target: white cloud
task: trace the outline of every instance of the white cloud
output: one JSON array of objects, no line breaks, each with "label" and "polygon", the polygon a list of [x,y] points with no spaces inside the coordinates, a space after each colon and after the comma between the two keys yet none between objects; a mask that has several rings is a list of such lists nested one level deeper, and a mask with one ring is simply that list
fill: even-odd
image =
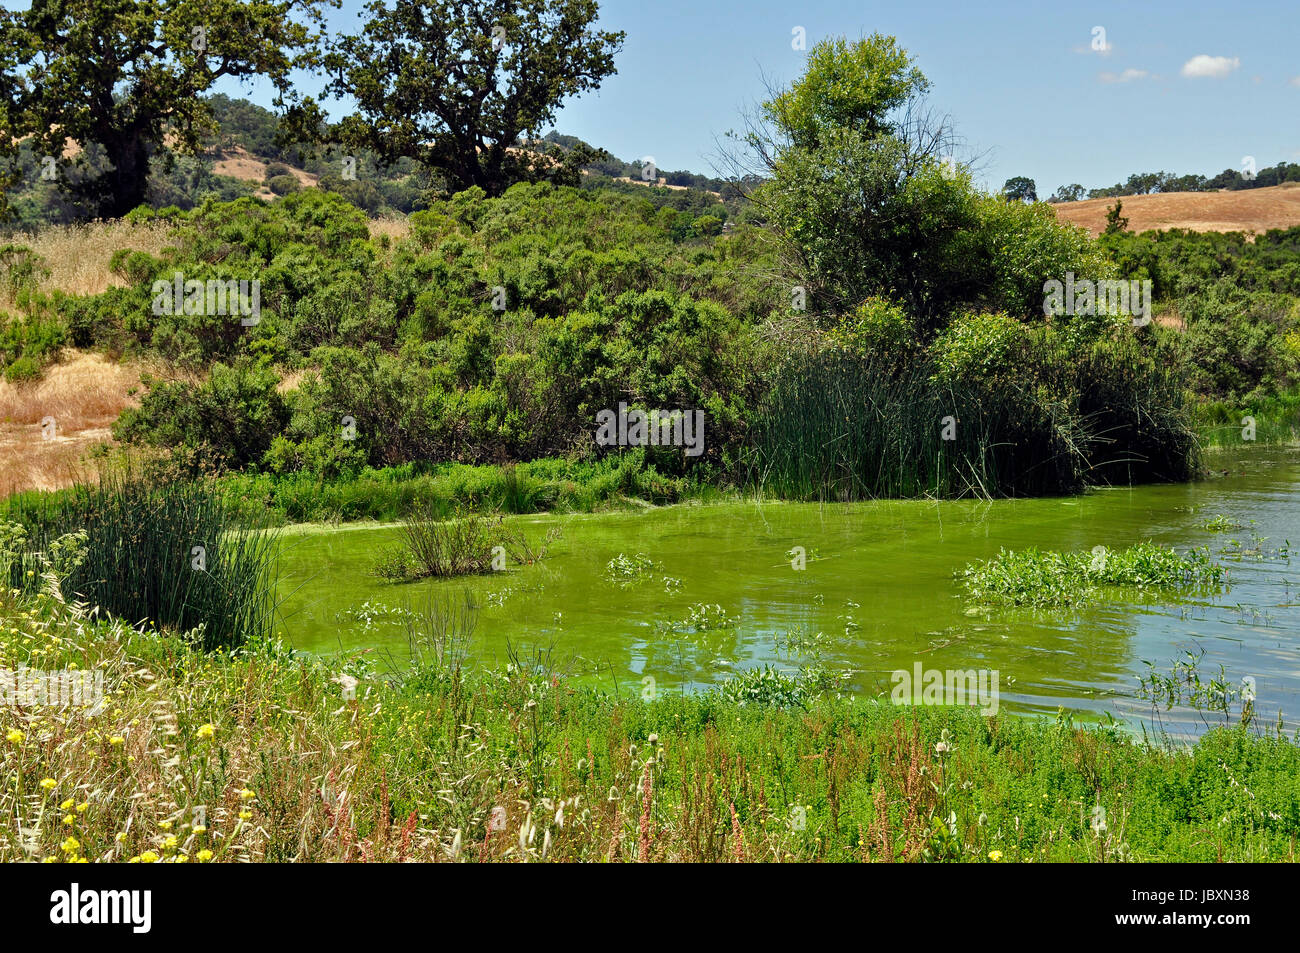
[{"label": "white cloud", "polygon": [[1101,81],[1107,83],[1123,83],[1147,78],[1150,74],[1145,70],[1133,68],[1128,68],[1117,74],[1112,72],[1103,72],[1098,75]]},{"label": "white cloud", "polygon": [[1181,72],[1184,77],[1193,78],[1223,78],[1240,66],[1240,59],[1236,57],[1211,56],[1204,54],[1200,54],[1187,61],[1183,66]]}]

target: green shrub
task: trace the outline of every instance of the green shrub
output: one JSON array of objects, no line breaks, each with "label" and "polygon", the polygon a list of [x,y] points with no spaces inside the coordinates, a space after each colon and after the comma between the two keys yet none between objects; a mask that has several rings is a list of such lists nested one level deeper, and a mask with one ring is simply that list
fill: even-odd
[{"label": "green shrub", "polygon": [[302,187],[298,179],[293,174],[284,174],[271,177],[267,179],[267,187],[276,195],[284,196],[300,190]]}]

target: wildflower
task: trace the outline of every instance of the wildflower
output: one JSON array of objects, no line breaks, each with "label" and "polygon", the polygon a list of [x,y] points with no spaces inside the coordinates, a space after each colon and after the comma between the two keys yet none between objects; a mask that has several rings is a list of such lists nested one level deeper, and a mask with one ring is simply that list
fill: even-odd
[{"label": "wildflower", "polygon": [[48,791],[53,789],[58,784],[53,778],[44,778],[39,782],[39,786],[44,790]]},{"label": "wildflower", "polygon": [[75,852],[81,846],[74,836],[70,836],[64,840],[60,846],[63,851],[70,854]]},{"label": "wildflower", "polygon": [[208,849],[203,849],[198,851],[196,857],[199,862],[206,862],[211,860],[213,856],[213,852]]},{"label": "wildflower", "polygon": [[941,741],[935,744],[935,749],[936,753],[943,754],[949,752],[950,746],[946,741]]},{"label": "wildflower", "polygon": [[63,816],[62,823],[66,826],[70,826],[75,823],[75,817],[70,814]]},{"label": "wildflower", "polygon": [[121,746],[124,742],[124,738],[119,735],[113,735],[109,740],[109,744],[112,746]]},{"label": "wildflower", "polygon": [[243,788],[238,793],[239,798],[242,800],[252,800],[256,795],[250,788]]},{"label": "wildflower", "polygon": [[179,842],[176,835],[169,835],[163,843],[164,850],[175,850],[177,847]]},{"label": "wildflower", "polygon": [[1001,850],[994,850],[989,852],[989,859],[995,862],[1001,861],[1003,855]]},{"label": "wildflower", "polygon": [[205,833],[207,829],[204,825],[196,825],[192,828],[192,832],[197,835]]},{"label": "wildflower", "polygon": [[127,836],[126,832],[118,832],[115,836],[115,842],[120,844],[120,843],[124,842]]},{"label": "wildflower", "polygon": [[154,851],[150,850],[141,854],[138,861],[145,863],[155,863],[160,859]]},{"label": "wildflower", "polygon": [[213,737],[215,730],[215,726],[210,723],[202,725],[197,729],[196,734],[200,739],[207,740]]},{"label": "wildflower", "polygon": [[159,822],[159,828],[164,831],[170,831],[173,825],[173,822],[169,820],[166,820]]},{"label": "wildflower", "polygon": [[77,805],[75,809],[78,813],[83,813],[87,810],[88,806],[88,802],[83,802]]},{"label": "wildflower", "polygon": [[73,798],[68,798],[60,804],[60,810],[67,811],[73,808],[75,802]]},{"label": "wildflower", "polygon": [[21,744],[25,737],[22,731],[15,728],[9,731],[6,736],[6,740],[14,744]]},{"label": "wildflower", "polygon": [[241,810],[238,815],[240,820],[248,820],[252,818],[252,812],[245,810]]}]

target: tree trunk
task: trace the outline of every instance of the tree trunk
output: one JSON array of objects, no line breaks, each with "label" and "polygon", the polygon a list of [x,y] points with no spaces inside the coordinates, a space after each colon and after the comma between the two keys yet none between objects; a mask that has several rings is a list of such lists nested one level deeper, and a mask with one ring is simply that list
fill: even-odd
[{"label": "tree trunk", "polygon": [[99,210],[100,218],[119,218],[145,202],[149,169],[149,151],[143,137],[136,133],[127,134],[116,141],[103,143],[114,168],[105,175],[107,188]]}]

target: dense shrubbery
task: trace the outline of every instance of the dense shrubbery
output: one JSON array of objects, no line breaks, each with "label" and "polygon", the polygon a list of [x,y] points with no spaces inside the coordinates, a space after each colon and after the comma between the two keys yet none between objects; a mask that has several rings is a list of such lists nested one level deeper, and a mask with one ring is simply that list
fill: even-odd
[{"label": "dense shrubbery", "polygon": [[[678,213],[632,195],[522,184],[493,201],[471,190],[411,216],[409,237],[395,243],[369,239],[365,215],[336,195],[306,189],[269,205],[250,198],[183,211],[139,209],[133,219],[164,219],[176,226],[175,244],[161,253],[119,252],[112,265],[127,285],[93,297],[61,297],[53,307],[73,343],[163,358],[207,379],[147,379],[142,405],[123,414],[115,433],[128,442],[180,449],[229,469],[253,468],[284,476],[302,470],[327,480],[413,461],[492,463],[592,454],[595,413],[623,402],[646,408],[700,408],[707,415],[706,453],[694,461],[673,448],[646,448],[645,459],[666,477],[704,466],[692,479],[755,479],[773,492],[846,494],[1025,493],[1071,490],[1099,477],[1107,454],[1160,460],[1112,478],[1178,477],[1188,471],[1176,389],[1153,383],[1168,367],[1144,358],[1129,329],[1101,322],[1046,332],[1032,314],[1034,281],[1059,269],[1100,267],[1098,254],[1077,231],[1055,225],[1040,212],[976,196],[964,181],[938,178],[930,186],[954,191],[979,227],[966,237],[971,275],[944,290],[943,310],[927,317],[880,296],[847,313],[793,314],[774,247],[755,226],[695,239],[678,234]],[[153,283],[187,279],[258,279],[260,320],[246,327],[238,314],[155,313]],[[1104,417],[1111,399],[1161,425]],[[781,451],[797,454],[802,475],[777,476]],[[959,421],[956,440],[939,442],[940,420],[949,414]],[[837,404],[822,423],[803,398]],[[881,455],[900,462],[893,478],[879,479]],[[1118,360],[1126,373],[1098,389]],[[1095,415],[1105,430],[1083,426]],[[977,309],[999,303],[1001,315]]]},{"label": "dense shrubbery", "polygon": [[1162,311],[1186,326],[1181,336],[1191,389],[1202,397],[1244,405],[1285,393],[1300,383],[1300,232],[1300,228],[1271,230],[1251,241],[1243,233],[1198,233],[1176,229],[1165,232],[1115,233],[1104,236],[1100,242],[1117,264],[1123,277],[1151,280]]},{"label": "dense shrubbery", "polygon": [[[908,127],[897,115],[926,85],[891,40],[819,45],[806,78],[768,104],[773,139],[751,139],[771,165],[751,207],[762,224],[737,224],[725,208],[683,193],[671,201],[631,184],[624,191],[520,183],[493,200],[474,187],[409,215],[409,236],[371,238],[365,213],[335,191],[304,188],[270,203],[251,198],[132,212],[132,220],[163,219],[175,227],[175,244],[157,254],[121,251],[111,265],[126,285],[89,297],[57,296],[41,305],[57,326],[34,336],[169,361],[187,372],[175,379],[148,378],[140,407],[124,413],[114,432],[124,441],[178,450],[183,460],[289,478],[300,472],[331,486],[363,471],[421,463],[503,464],[551,458],[594,461],[596,414],[619,407],[702,410],[707,421],[703,455],[691,458],[675,447],[647,447],[637,456],[637,470],[692,484],[744,481],[798,496],[1017,494],[1070,491],[1092,482],[1185,478],[1195,461],[1184,405],[1184,365],[1164,328],[1137,329],[1109,316],[1042,321],[1044,280],[1163,273],[1159,253],[1122,235],[1101,246],[1039,206],[979,194],[964,169],[945,170],[924,130]],[[1206,390],[1233,394],[1287,379],[1284,320],[1227,343],[1193,328],[1182,351],[1212,362]],[[258,281],[258,316],[167,307],[177,275],[187,281]],[[822,81],[850,67],[880,74],[850,93]],[[11,361],[52,346],[26,332]],[[1264,243],[1286,259],[1289,238]]]},{"label": "dense shrubbery", "polygon": [[[711,447],[723,447],[740,428],[760,349],[751,328],[772,309],[770,293],[745,271],[755,263],[747,236],[681,243],[672,235],[675,224],[645,201],[619,195],[521,184],[493,202],[471,192],[411,217],[411,238],[387,249],[367,239],[365,217],[336,196],[304,190],[270,207],[252,200],[204,206],[188,214],[161,212],[181,224],[178,246],[157,259],[142,253],[123,255],[114,265],[132,287],[68,302],[64,309],[74,339],[159,355],[198,371],[212,363],[212,377],[202,385],[153,381],[141,408],[123,416],[117,435],[131,441],[205,449],[229,466],[261,465],[277,473],[306,468],[329,476],[366,466],[390,466],[413,460],[500,462],[567,453],[593,425],[595,413],[624,401],[648,407],[701,407],[708,415]],[[261,277],[261,321],[246,329],[234,315],[151,314],[149,286],[180,271],[188,279]],[[281,398],[272,366],[303,372],[299,385]],[[664,451],[657,463],[670,469],[683,464]],[[341,439],[348,417],[356,440]]]}]

